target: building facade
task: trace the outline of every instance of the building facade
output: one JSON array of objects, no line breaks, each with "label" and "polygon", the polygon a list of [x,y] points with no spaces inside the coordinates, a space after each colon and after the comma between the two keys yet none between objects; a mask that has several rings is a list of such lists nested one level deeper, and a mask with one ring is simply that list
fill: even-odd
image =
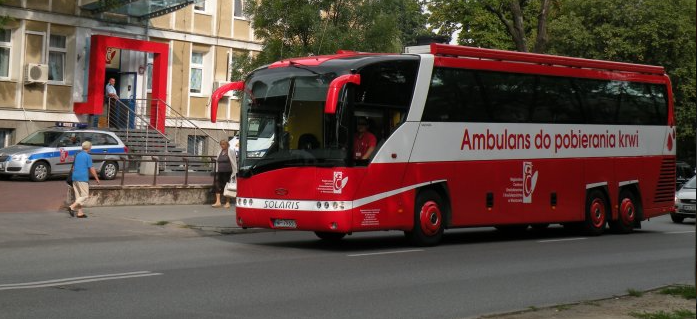
[{"label": "building facade", "polygon": [[[216,88],[230,80],[231,64],[237,54],[253,54],[261,49],[260,43],[255,40],[250,22],[243,14],[244,0],[6,0],[0,8],[10,19],[0,30],[0,147],[13,144],[40,128],[52,126],[57,122],[86,122],[89,115],[104,116],[107,112],[103,106],[104,87],[110,78],[116,78],[115,88],[120,99],[136,101],[134,112],[152,119],[155,113],[150,106],[154,97],[167,105],[164,114],[169,118],[184,118],[191,123],[224,138],[239,128],[239,103],[233,96],[221,101],[218,115],[219,123],[211,124],[209,103],[211,94]],[[158,70],[155,56],[149,48],[165,44],[163,55],[167,62]],[[95,43],[130,43],[120,47],[98,47],[95,51]],[[167,124],[166,131],[175,124]],[[94,62],[98,60],[100,64],[95,68]]]}]

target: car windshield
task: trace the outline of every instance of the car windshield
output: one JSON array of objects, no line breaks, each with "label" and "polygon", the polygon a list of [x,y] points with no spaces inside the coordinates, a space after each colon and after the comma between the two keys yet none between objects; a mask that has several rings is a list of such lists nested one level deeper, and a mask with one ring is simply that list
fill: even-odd
[{"label": "car windshield", "polygon": [[693,189],[697,188],[697,177],[693,177],[682,187],[688,189]]},{"label": "car windshield", "polygon": [[17,145],[41,146],[45,147],[50,146],[55,143],[58,138],[64,133],[60,131],[37,131],[20,141]]}]

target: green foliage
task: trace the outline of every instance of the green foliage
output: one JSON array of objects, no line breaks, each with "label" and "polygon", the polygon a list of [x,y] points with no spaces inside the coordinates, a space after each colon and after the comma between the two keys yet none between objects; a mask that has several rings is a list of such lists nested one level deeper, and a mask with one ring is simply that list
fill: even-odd
[{"label": "green foliage", "polygon": [[660,311],[651,313],[647,312],[637,313],[639,312],[634,312],[630,313],[631,316],[636,318],[643,319],[688,319],[695,318],[695,312],[688,310],[682,309],[684,310],[678,310],[670,312]]},{"label": "green foliage", "polygon": [[694,0],[677,0],[673,1],[655,0],[630,1],[622,0],[594,0],[574,1],[566,0],[561,7],[561,11],[549,24],[549,53],[588,58],[664,66],[672,81],[676,115],[678,142],[678,158],[695,160],[695,112],[696,106],[695,87],[696,59],[695,38],[696,13]]},{"label": "green foliage", "polygon": [[644,295],[644,292],[634,289],[628,289],[627,292],[629,296],[636,297],[640,297]]},{"label": "green foliage", "polygon": [[676,296],[680,296],[686,299],[696,299],[697,297],[695,286],[675,286],[671,287],[665,288],[660,291],[661,294],[666,294]]},{"label": "green foliage", "polygon": [[[471,46],[510,50],[517,50],[512,35],[494,11],[500,11],[503,19],[513,22],[514,18],[509,6],[512,0],[460,0],[456,1],[446,0],[431,0],[426,2],[430,14],[428,20],[432,29],[437,30],[440,35],[450,36],[456,31],[460,31],[457,41],[458,44]],[[527,51],[532,51],[537,39],[538,16],[540,12],[541,0],[533,1],[518,1],[522,9],[523,29],[527,46]],[[558,1],[553,1],[547,17],[552,19],[558,10]]]},{"label": "green foliage", "polygon": [[363,0],[359,1],[339,0],[262,0],[258,2],[248,1],[246,11],[251,18],[256,37],[262,40],[264,49],[255,59],[254,66],[270,63],[284,58],[335,53],[338,49],[374,52],[400,52],[403,46],[413,44],[417,36],[426,33],[425,20],[418,0]]}]

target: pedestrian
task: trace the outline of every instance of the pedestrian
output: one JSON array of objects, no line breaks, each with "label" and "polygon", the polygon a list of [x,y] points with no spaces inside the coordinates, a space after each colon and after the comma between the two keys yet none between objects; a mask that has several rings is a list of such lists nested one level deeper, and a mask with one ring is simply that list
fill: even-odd
[{"label": "pedestrian", "polygon": [[107,83],[105,89],[105,94],[104,103],[108,113],[108,121],[109,127],[118,128],[118,121],[117,117],[118,113],[116,107],[116,100],[119,99],[114,86],[116,82],[115,78],[110,78]]},{"label": "pedestrian", "polygon": [[[237,158],[234,150],[230,148],[230,143],[226,140],[221,140],[220,143],[221,150],[216,160],[217,161],[216,170],[216,182],[214,186],[214,189],[216,200],[212,207],[221,207],[221,196],[227,183],[230,182],[231,177],[237,174]],[[225,208],[229,208],[231,199],[230,197],[225,197],[226,199]]]},{"label": "pedestrian", "polygon": [[97,184],[101,184],[93,164],[92,159],[89,153],[91,149],[92,145],[90,141],[86,141],[82,143],[82,151],[75,155],[72,172],[73,188],[75,200],[68,208],[70,215],[79,218],[86,218],[87,216],[83,210],[83,205],[89,196],[89,173],[93,176]]}]

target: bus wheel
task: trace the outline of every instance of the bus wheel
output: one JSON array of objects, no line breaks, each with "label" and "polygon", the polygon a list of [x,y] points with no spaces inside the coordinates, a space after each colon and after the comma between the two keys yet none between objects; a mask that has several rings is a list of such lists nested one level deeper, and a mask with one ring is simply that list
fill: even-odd
[{"label": "bus wheel", "polygon": [[583,229],[586,234],[592,236],[600,236],[604,231],[606,222],[607,210],[607,204],[602,192],[593,189],[588,195],[586,202],[586,207],[585,220],[583,225]]},{"label": "bus wheel", "polygon": [[39,161],[35,163],[31,166],[30,173],[30,179],[35,182],[41,182],[45,181],[48,177],[50,173],[50,167],[48,163],[43,161]]},{"label": "bus wheel", "polygon": [[629,233],[633,231],[637,212],[636,209],[634,197],[632,193],[627,190],[623,190],[620,194],[620,200],[619,215],[617,220],[611,221],[609,222],[610,228],[613,232],[624,234]]},{"label": "bus wheel", "polygon": [[317,231],[315,233],[317,237],[325,241],[327,241],[334,242],[339,241],[344,237],[347,235],[344,233],[325,232],[321,232]]},{"label": "bus wheel", "polygon": [[442,238],[443,232],[443,223],[442,200],[438,193],[432,190],[426,190],[419,193],[416,201],[414,217],[414,226],[412,230],[404,233],[413,244],[419,246],[432,246],[438,244]]}]

